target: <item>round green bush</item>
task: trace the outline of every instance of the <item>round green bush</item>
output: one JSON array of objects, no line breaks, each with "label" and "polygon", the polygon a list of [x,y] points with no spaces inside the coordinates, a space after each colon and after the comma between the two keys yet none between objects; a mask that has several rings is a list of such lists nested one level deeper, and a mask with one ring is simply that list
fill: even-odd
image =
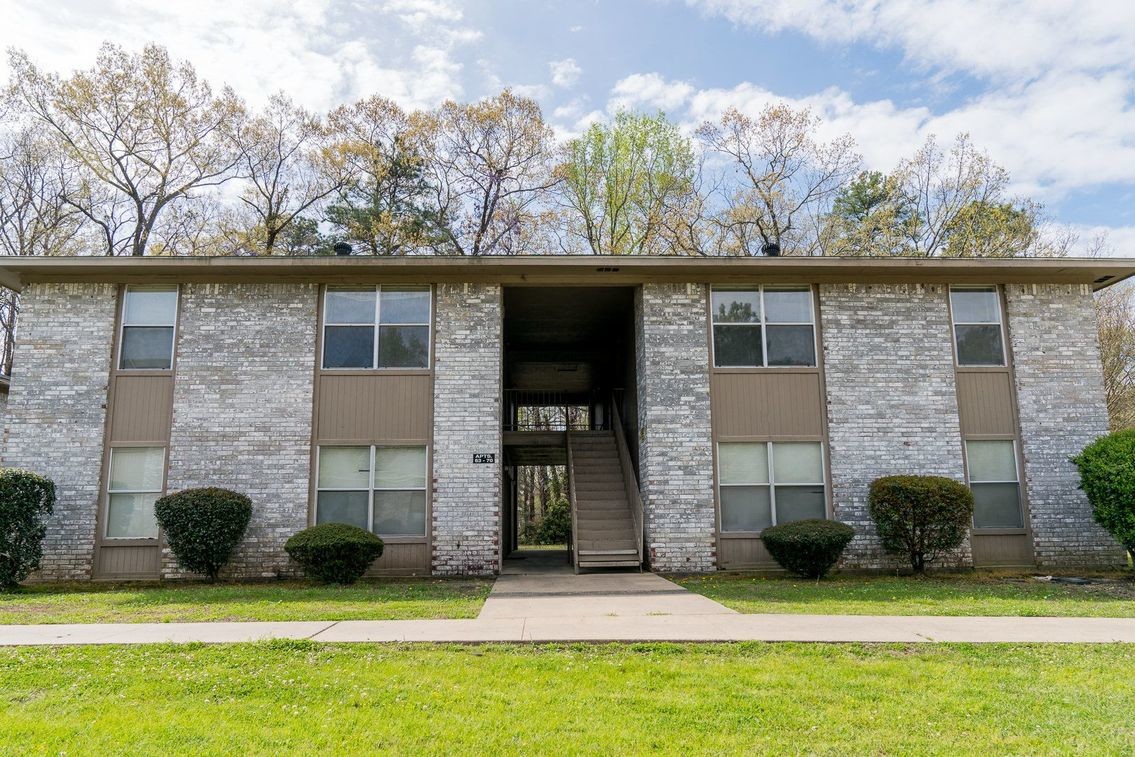
[{"label": "round green bush", "polygon": [[1101,437],[1087,447],[1071,461],[1079,468],[1082,486],[1092,507],[1094,519],[1130,552],[1135,555],[1135,428]]},{"label": "round green bush", "polygon": [[807,578],[822,578],[838,561],[843,551],[854,536],[854,529],[843,523],[827,520],[801,520],[771,527],[761,532],[760,537],[769,553],[784,568]]},{"label": "round green bush", "polygon": [[17,469],[0,469],[0,588],[7,590],[13,589],[39,566],[42,555],[42,541],[46,533],[46,517],[52,513],[56,498],[54,483],[49,479],[29,471]]},{"label": "round green bush", "polygon": [[384,543],[378,536],[362,528],[342,523],[327,523],[308,528],[293,535],[285,544],[285,551],[302,566],[307,575],[327,583],[351,584],[358,580],[375,560],[383,554]]},{"label": "round green bush", "polygon": [[963,544],[971,526],[973,511],[973,496],[969,488],[953,479],[936,476],[903,475],[882,477],[873,482],[869,491],[869,511],[885,551],[906,556],[915,573],[924,573],[927,564]]},{"label": "round green bush", "polygon": [[243,536],[251,518],[252,501],[245,495],[222,488],[209,487],[184,490],[164,496],[155,502],[156,518],[179,565],[187,571],[205,574],[210,581],[215,581],[220,571],[227,563]]},{"label": "round green bush", "polygon": [[569,502],[565,499],[557,499],[548,506],[536,532],[537,543],[546,545],[567,543],[571,532],[571,512]]}]

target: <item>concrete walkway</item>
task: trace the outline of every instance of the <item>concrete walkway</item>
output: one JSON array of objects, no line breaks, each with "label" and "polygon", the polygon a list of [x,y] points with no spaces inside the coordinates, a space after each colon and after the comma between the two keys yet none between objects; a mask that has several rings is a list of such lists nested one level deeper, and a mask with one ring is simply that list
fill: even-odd
[{"label": "concrete walkway", "polygon": [[701,642],[761,641],[841,642],[1058,642],[1066,643],[1135,642],[1135,618],[936,617],[914,616],[742,615],[653,574],[632,572],[577,575],[547,555],[529,562],[507,563],[477,619],[451,620],[94,624],[72,625],[0,625],[0,645],[140,644],[162,642],[247,642],[268,639],[309,639],[325,642],[627,642],[650,641]]}]

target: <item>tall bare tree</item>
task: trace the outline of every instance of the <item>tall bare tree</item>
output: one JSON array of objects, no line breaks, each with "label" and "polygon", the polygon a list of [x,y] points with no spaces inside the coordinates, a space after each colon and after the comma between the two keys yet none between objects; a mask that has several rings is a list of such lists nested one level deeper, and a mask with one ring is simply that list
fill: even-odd
[{"label": "tall bare tree", "polygon": [[23,52],[11,51],[9,59],[12,77],[8,92],[25,112],[48,128],[79,172],[79,188],[65,198],[99,228],[106,254],[145,255],[153,234],[171,205],[188,202],[201,190],[225,182],[239,162],[240,152],[232,133],[243,112],[243,104],[227,86],[217,96],[188,62],[173,63],[164,47],[149,45],[139,54],[131,54],[109,42],[101,48],[94,66],[65,79],[37,68]]},{"label": "tall bare tree", "polygon": [[697,131],[709,151],[725,158],[727,178],[721,185],[721,206],[716,218],[720,251],[729,254],[750,255],[759,253],[766,245],[776,244],[786,254],[815,254],[819,252],[822,221],[839,189],[856,173],[861,161],[852,139],[846,135],[825,143],[817,137],[818,118],[808,110],[801,110],[782,105],[767,106],[755,119],[734,109],[727,110],[716,123],[706,122]]},{"label": "tall bare tree", "polygon": [[469,255],[521,252],[537,227],[541,209],[539,205],[556,181],[552,168],[554,153],[553,134],[535,101],[505,91],[494,97],[466,105],[448,101],[429,117],[424,151],[429,157],[428,168],[429,182],[435,195],[441,240],[433,249],[443,253]]},{"label": "tall bare tree", "polygon": [[1106,289],[1096,294],[1096,310],[1104,383],[1110,426],[1113,431],[1135,427],[1135,286],[1121,284]]},{"label": "tall bare tree", "polygon": [[239,174],[246,186],[239,199],[250,222],[243,227],[244,242],[248,246],[270,256],[275,252],[281,235],[294,222],[335,192],[342,184],[341,174],[333,169],[328,157],[329,131],[317,117],[293,102],[281,91],[270,98],[263,112],[244,122],[235,132],[240,156]]}]

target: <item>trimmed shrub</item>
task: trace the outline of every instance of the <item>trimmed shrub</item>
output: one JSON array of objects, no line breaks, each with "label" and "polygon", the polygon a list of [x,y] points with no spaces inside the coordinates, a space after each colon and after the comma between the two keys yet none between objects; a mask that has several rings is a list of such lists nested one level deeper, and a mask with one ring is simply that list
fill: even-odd
[{"label": "trimmed shrub", "polygon": [[383,554],[384,543],[378,536],[362,528],[342,523],[325,523],[300,531],[289,538],[285,545],[285,551],[302,566],[307,575],[327,583],[351,584],[358,580],[375,560]]},{"label": "trimmed shrub", "polygon": [[537,530],[537,543],[546,545],[557,544],[567,544],[571,531],[571,512],[569,502],[565,499],[558,499],[549,504]]},{"label": "trimmed shrub", "polygon": [[872,483],[869,493],[869,511],[886,551],[907,557],[914,573],[924,573],[927,564],[962,544],[971,527],[973,510],[973,497],[969,487],[947,477],[906,475],[881,477]]},{"label": "trimmed shrub", "polygon": [[802,520],[768,528],[761,532],[760,537],[766,548],[779,565],[806,578],[822,578],[838,561],[843,551],[854,536],[854,529],[843,523],[827,520]]},{"label": "trimmed shrub", "polygon": [[1071,461],[1078,467],[1081,479],[1080,487],[1084,490],[1091,505],[1095,521],[1106,530],[1130,552],[1135,556],[1135,428],[1101,437],[1087,447]]},{"label": "trimmed shrub", "polygon": [[56,500],[55,485],[50,479],[25,470],[15,469],[0,470],[0,588],[7,590],[13,589],[39,567],[42,556],[42,541],[46,533],[46,516],[51,514]]},{"label": "trimmed shrub", "polygon": [[160,498],[155,503],[156,518],[179,565],[187,571],[206,575],[210,581],[215,581],[220,571],[228,562],[244,534],[251,518],[252,501],[245,495],[222,488],[209,487],[183,490]]}]

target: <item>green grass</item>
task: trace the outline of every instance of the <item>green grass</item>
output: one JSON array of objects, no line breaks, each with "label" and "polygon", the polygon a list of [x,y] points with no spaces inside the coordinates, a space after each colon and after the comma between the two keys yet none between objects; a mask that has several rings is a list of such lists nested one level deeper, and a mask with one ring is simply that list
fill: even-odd
[{"label": "green grass", "polygon": [[490,589],[492,581],[473,579],[385,579],[361,582],[347,587],[321,585],[304,581],[291,581],[212,585],[196,583],[154,584],[36,584],[12,594],[0,594],[0,624],[130,622],[252,621],[454,618],[476,618]]},{"label": "green grass", "polygon": [[1102,583],[1081,586],[1037,581],[1032,576],[978,573],[927,577],[867,576],[832,576],[818,582],[784,577],[759,577],[741,574],[679,577],[675,580],[687,589],[704,595],[742,613],[800,613],[878,615],[943,615],[1135,617],[1135,581],[1118,573]]},{"label": "green grass", "polygon": [[1131,648],[1120,645],[667,645],[420,647],[272,642],[252,645],[32,648],[0,649],[0,751],[6,753],[257,754],[280,753],[567,754],[712,753],[951,754],[972,752],[1026,754],[1051,753],[1129,754],[1135,750],[1135,679],[1130,674]]}]

